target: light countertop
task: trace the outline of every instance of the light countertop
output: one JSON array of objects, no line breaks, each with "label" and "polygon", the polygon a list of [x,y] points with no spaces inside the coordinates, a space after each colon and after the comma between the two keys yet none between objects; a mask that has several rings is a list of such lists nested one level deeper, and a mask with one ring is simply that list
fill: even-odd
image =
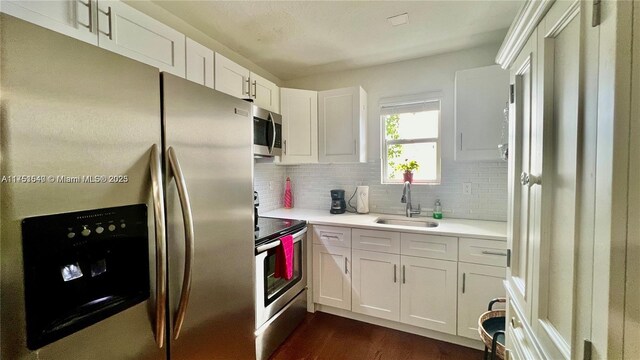
[{"label": "light countertop", "polygon": [[298,209],[300,208],[286,209],[280,209],[258,214],[263,217],[305,220],[313,225],[343,226],[347,227],[380,230],[454,236],[501,240],[506,241],[507,222],[458,219],[435,219],[428,217],[415,217],[414,220],[427,220],[437,222],[438,226],[433,228],[380,224],[375,222],[379,217],[401,219],[409,219],[403,216],[371,213],[365,214],[346,213],[342,214],[330,214],[328,210]]}]

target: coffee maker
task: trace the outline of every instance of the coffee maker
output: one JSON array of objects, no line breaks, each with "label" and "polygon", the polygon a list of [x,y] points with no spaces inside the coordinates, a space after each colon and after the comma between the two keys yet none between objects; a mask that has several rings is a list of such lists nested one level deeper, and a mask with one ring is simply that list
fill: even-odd
[{"label": "coffee maker", "polygon": [[330,213],[335,214],[343,214],[346,210],[345,191],[341,189],[335,189],[330,191],[331,195],[331,206]]}]

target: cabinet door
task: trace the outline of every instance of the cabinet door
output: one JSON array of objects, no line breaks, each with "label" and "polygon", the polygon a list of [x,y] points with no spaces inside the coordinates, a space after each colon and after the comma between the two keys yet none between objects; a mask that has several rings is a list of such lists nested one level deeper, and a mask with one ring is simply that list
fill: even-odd
[{"label": "cabinet door", "polygon": [[319,92],[318,98],[319,114],[319,162],[324,163],[341,163],[366,162],[366,94],[361,87],[353,87]]},{"label": "cabinet door", "polygon": [[186,38],[186,79],[211,88],[214,88],[214,51],[196,42],[189,38]]},{"label": "cabinet door", "polygon": [[509,71],[503,69],[498,65],[477,68],[457,71],[455,75],[455,114],[456,140],[455,157],[456,161],[500,160],[500,153],[497,146],[502,143],[501,137],[504,118],[504,110],[508,102],[509,82]]},{"label": "cabinet door", "polygon": [[400,321],[400,279],[399,275],[400,255],[353,249],[353,262],[352,279],[353,283],[352,304],[352,311],[358,313],[395,321]]},{"label": "cabinet door", "polygon": [[401,256],[402,265],[401,308],[401,322],[411,325],[456,335],[457,274],[457,263],[453,261],[448,261],[413,257],[409,256]]},{"label": "cabinet door", "polygon": [[507,244],[511,252],[511,263],[507,270],[507,281],[513,295],[513,300],[527,317],[531,315],[531,306],[533,295],[532,285],[533,265],[533,253],[539,234],[536,233],[535,220],[536,209],[540,204],[539,186],[522,186],[521,181],[521,173],[530,174],[536,167],[535,147],[531,139],[536,130],[537,122],[537,82],[537,48],[536,30],[524,47],[515,61],[511,71],[511,82],[514,87],[514,97],[509,110],[510,121],[509,132],[509,149],[508,200],[508,211]]},{"label": "cabinet door", "polygon": [[[499,298],[503,298],[506,296],[503,282],[506,275],[506,269],[501,267],[463,263],[461,261],[458,265],[458,335],[467,337],[475,340],[479,339],[479,335],[477,327],[480,315],[486,311],[488,304],[492,299]],[[502,309],[505,307],[501,304],[495,304],[493,309]]]},{"label": "cabinet door", "polygon": [[[540,65],[540,93],[544,93],[541,118],[545,122],[537,130],[537,146],[542,149],[542,184],[535,186],[541,192],[542,205],[538,223],[540,242],[534,266],[534,300],[530,324],[544,352],[554,359],[568,359],[575,358],[571,344],[581,340],[585,337],[574,338],[577,297],[578,293],[576,283],[579,236],[580,230],[579,197],[580,187],[579,176],[582,153],[580,148],[583,118],[580,112],[581,83],[580,79],[581,29],[580,3],[570,4],[559,2],[553,5],[539,26],[538,35],[538,49]],[[582,272],[591,274],[591,270],[583,267]],[[590,238],[586,236],[581,241],[586,242]],[[590,289],[590,283],[581,289]],[[582,293],[590,297],[591,293]]]},{"label": "cabinet door", "polygon": [[281,160],[283,164],[293,164],[314,163],[318,163],[318,123],[317,92],[306,90],[280,88],[281,98],[282,131],[283,143],[283,153]]},{"label": "cabinet door", "polygon": [[95,13],[96,0],[52,0],[48,1],[3,1],[0,7],[0,11],[46,28],[59,33],[96,45],[98,44],[98,37],[96,31],[95,21],[96,11]]},{"label": "cabinet door", "polygon": [[110,1],[100,0],[98,4],[98,19],[99,39],[98,43],[100,47],[155,67],[161,71],[165,71],[184,78],[185,74],[185,35],[179,32],[135,9],[119,1]]},{"label": "cabinet door", "polygon": [[257,106],[276,113],[280,113],[280,90],[278,86],[272,82],[252,72],[250,74],[250,81],[251,85],[250,90],[250,94]]},{"label": "cabinet door", "polygon": [[217,90],[238,98],[250,98],[249,85],[249,80],[250,74],[249,70],[239,65],[218,53],[215,53],[215,89]]},{"label": "cabinet door", "polygon": [[314,302],[319,304],[326,305],[347,310],[351,310],[351,276],[349,271],[351,248],[332,247],[321,245],[313,245],[313,294]]}]

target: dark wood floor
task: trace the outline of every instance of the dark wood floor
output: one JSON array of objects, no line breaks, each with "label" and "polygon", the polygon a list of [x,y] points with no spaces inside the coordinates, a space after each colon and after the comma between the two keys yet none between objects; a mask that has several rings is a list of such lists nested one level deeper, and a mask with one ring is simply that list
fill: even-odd
[{"label": "dark wood floor", "polygon": [[306,319],[282,345],[274,353],[270,360],[321,360],[328,359],[332,360],[343,359],[401,360],[454,359],[482,359],[483,353],[480,351],[386,328],[324,313],[317,312],[313,314],[308,313]]}]

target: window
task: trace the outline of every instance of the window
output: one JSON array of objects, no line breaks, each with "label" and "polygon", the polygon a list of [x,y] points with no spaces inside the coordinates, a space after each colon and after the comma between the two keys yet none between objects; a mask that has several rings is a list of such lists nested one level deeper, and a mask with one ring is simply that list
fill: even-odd
[{"label": "window", "polygon": [[414,160],[418,163],[419,169],[413,172],[413,184],[440,184],[440,99],[432,97],[416,101],[416,98],[402,101],[382,102],[380,110],[383,137],[382,152],[382,184],[403,183],[403,171],[398,167],[403,163]]}]

